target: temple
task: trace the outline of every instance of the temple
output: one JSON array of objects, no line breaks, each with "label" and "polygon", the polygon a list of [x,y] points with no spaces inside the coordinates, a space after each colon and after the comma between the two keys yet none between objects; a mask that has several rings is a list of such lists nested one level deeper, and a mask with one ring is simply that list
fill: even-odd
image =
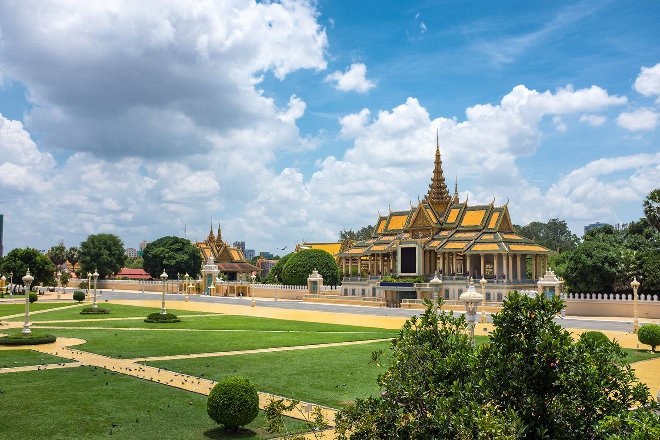
[{"label": "temple", "polygon": [[[437,141],[433,174],[427,195],[417,205],[403,211],[392,211],[377,218],[374,235],[371,239],[346,246],[337,255],[343,276],[342,287],[345,295],[379,296],[388,297],[388,301],[400,302],[402,298],[420,298],[421,292],[393,293],[378,281],[385,277],[421,277],[427,282],[436,274],[443,279],[446,299],[456,299],[466,285],[467,278],[483,279],[491,285],[500,284],[516,284],[515,288],[524,288],[543,276],[547,269],[548,256],[551,251],[515,233],[507,205],[495,206],[494,201],[489,204],[469,206],[467,199],[460,202],[457,183],[452,194],[448,191],[443,172],[439,145]],[[456,288],[452,288],[452,282],[456,282]]]},{"label": "temple", "polygon": [[260,272],[260,268],[249,263],[246,259],[241,249],[234,247],[223,241],[220,226],[218,224],[217,235],[214,235],[212,225],[209,234],[203,242],[196,242],[195,245],[200,251],[204,262],[210,262],[215,264],[220,272],[226,275],[228,280],[241,280],[246,281],[250,279],[252,272]]}]

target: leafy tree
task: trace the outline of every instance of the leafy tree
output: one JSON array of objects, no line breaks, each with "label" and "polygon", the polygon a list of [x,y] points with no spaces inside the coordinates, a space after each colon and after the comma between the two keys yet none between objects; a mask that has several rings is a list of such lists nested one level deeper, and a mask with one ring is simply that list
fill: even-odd
[{"label": "leafy tree", "polygon": [[126,257],[123,243],[115,234],[96,234],[88,236],[85,241],[81,243],[79,253],[81,272],[84,276],[84,274],[96,271],[99,273],[99,279],[104,279],[115,274],[120,271],[123,266]]},{"label": "leafy tree", "polygon": [[28,247],[24,249],[14,249],[7,254],[2,260],[0,269],[0,273],[8,273],[13,272],[13,280],[14,284],[22,284],[22,278],[26,273],[29,267],[30,273],[34,278],[32,285],[33,287],[42,284],[48,286],[53,286],[57,285],[54,277],[55,267],[49,258],[37,250]]},{"label": "leafy tree", "polygon": [[127,259],[125,267],[130,268],[137,269],[141,269],[144,267],[143,264],[144,263],[142,258],[141,257],[137,257],[135,258],[131,258]]},{"label": "leafy tree", "polygon": [[621,235],[612,227],[607,225],[588,231],[584,236],[584,240],[568,257],[565,271],[563,275],[566,282],[571,290],[585,292],[610,292],[618,278],[620,265],[621,249],[623,242]]},{"label": "leafy tree", "polygon": [[264,281],[269,284],[276,284],[281,283],[283,279],[282,276],[282,272],[285,265],[289,259],[294,253],[290,253],[278,259],[278,260],[268,273]]},{"label": "leafy tree", "polygon": [[47,255],[51,261],[56,267],[57,270],[59,271],[61,267],[66,261],[66,246],[65,248],[64,243],[61,239],[58,244],[58,245],[51,247],[47,253]]},{"label": "leafy tree", "polygon": [[656,188],[650,192],[644,200],[643,205],[644,213],[649,222],[656,230],[660,232],[660,188]]},{"label": "leafy tree", "polygon": [[533,240],[540,245],[552,250],[560,252],[570,251],[576,247],[579,240],[577,236],[571,232],[564,220],[552,219],[547,223],[537,222],[533,222],[523,227],[515,226],[516,231],[522,236]]},{"label": "leafy tree", "polygon": [[151,242],[144,248],[142,256],[144,270],[150,274],[153,278],[158,279],[164,268],[170,277],[174,277],[178,274],[188,274],[195,277],[200,273],[202,264],[202,258],[199,249],[194,246],[189,240],[174,236],[166,236]]},{"label": "leafy tree", "polygon": [[339,241],[343,241],[350,240],[354,242],[368,240],[373,236],[375,230],[375,226],[369,225],[361,228],[356,232],[350,229],[346,230],[341,230],[339,233]]},{"label": "leafy tree", "polygon": [[638,333],[638,338],[639,342],[643,344],[650,345],[653,352],[655,352],[656,346],[660,345],[660,325],[651,323],[640,326]]},{"label": "leafy tree", "polygon": [[259,410],[259,398],[257,390],[249,380],[243,377],[229,377],[217,383],[211,391],[207,401],[207,413],[213,420],[229,429],[234,430],[241,426],[249,424],[257,417]]},{"label": "leafy tree", "polygon": [[[625,360],[625,353],[617,343],[592,336],[576,341],[553,320],[563,307],[563,302],[557,297],[546,299],[542,296],[532,298],[510,291],[500,312],[492,317],[495,328],[488,342],[474,349],[465,336],[466,323],[463,317],[454,317],[451,312],[438,312],[429,301],[423,316],[409,319],[391,346],[388,368],[377,379],[382,391],[380,396],[357,400],[339,413],[336,419],[336,429],[340,439],[425,439],[430,438],[487,439],[597,439],[603,431],[602,420],[622,421],[629,416],[629,408],[638,407],[638,417],[651,422],[639,428],[646,436],[660,428],[660,418],[651,415],[656,406],[646,386],[638,382],[631,367]],[[373,360],[380,361],[383,353],[374,353]]]},{"label": "leafy tree", "polygon": [[75,273],[75,267],[76,265],[79,261],[79,251],[78,247],[70,247],[66,252],[66,258],[68,262],[72,265],[72,269]]},{"label": "leafy tree", "polygon": [[307,279],[315,268],[323,278],[323,283],[326,285],[336,286],[339,281],[338,267],[335,259],[329,252],[319,249],[307,249],[292,254],[284,266],[282,273],[282,279],[284,284],[293,285],[307,285]]},{"label": "leafy tree", "polygon": [[60,282],[62,286],[66,288],[71,278],[71,276],[68,271],[63,271],[60,275]]}]

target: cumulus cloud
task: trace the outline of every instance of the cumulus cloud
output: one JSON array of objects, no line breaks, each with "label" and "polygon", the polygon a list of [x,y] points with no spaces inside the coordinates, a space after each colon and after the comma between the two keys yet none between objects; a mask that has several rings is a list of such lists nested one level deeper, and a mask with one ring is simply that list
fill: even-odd
[{"label": "cumulus cloud", "polygon": [[607,118],[605,116],[592,114],[585,114],[580,117],[579,121],[582,122],[587,123],[592,126],[597,127],[602,125],[606,122]]},{"label": "cumulus cloud", "polygon": [[366,78],[367,67],[362,63],[353,63],[346,72],[336,71],[326,76],[325,80],[334,83],[335,88],[341,91],[355,91],[359,93],[364,93],[375,87],[376,84],[372,81]]},{"label": "cumulus cloud", "polygon": [[634,111],[621,113],[617,118],[616,121],[618,125],[630,131],[653,130],[657,125],[660,117],[660,113],[647,108],[641,108]]},{"label": "cumulus cloud", "polygon": [[652,67],[642,67],[641,71],[634,84],[635,90],[645,96],[660,96],[660,63]]}]

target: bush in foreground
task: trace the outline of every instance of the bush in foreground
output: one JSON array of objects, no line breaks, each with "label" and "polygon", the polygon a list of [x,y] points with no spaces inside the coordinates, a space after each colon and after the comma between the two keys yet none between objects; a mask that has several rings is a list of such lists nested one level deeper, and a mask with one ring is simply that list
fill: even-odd
[{"label": "bush in foreground", "polygon": [[207,413],[216,422],[223,425],[228,429],[235,430],[239,427],[249,424],[257,417],[259,409],[259,397],[256,389],[249,380],[243,377],[234,376],[236,377],[229,377],[217,383],[210,393],[207,402]]},{"label": "bush in foreground", "polygon": [[111,312],[107,309],[103,308],[96,307],[98,308],[89,307],[86,307],[81,310],[80,314],[108,314]]},{"label": "bush in foreground", "polygon": [[48,334],[40,334],[32,333],[28,335],[23,335],[22,333],[18,333],[2,337],[0,337],[0,345],[9,346],[37,345],[52,343],[56,341],[56,336]]},{"label": "bush in foreground", "polygon": [[85,300],[86,296],[85,292],[81,290],[75,290],[73,294],[73,300],[76,301],[81,302]]},{"label": "bush in foreground", "polygon": [[169,313],[163,314],[157,313],[152,313],[148,315],[144,322],[149,323],[173,323],[180,322],[180,320],[176,315]]},{"label": "bush in foreground", "polygon": [[656,324],[645,324],[639,328],[638,333],[638,338],[639,342],[643,344],[650,345],[653,352],[655,352],[656,346],[660,345],[660,325]]},{"label": "bush in foreground", "polygon": [[36,302],[38,299],[38,294],[35,292],[30,292],[29,295],[29,302],[32,303]]}]

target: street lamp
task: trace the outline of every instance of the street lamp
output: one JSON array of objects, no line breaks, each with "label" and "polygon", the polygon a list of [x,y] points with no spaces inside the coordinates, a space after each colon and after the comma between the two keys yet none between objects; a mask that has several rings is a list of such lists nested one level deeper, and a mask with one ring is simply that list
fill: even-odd
[{"label": "street lamp", "polygon": [[29,268],[28,267],[26,274],[22,279],[24,284],[25,300],[25,315],[23,328],[22,333],[23,335],[27,335],[31,334],[30,326],[29,321],[29,298],[30,288],[31,284],[34,279],[30,274]]},{"label": "street lamp", "polygon": [[5,275],[1,275],[3,276],[0,279],[0,286],[2,286],[6,291],[6,279]]},{"label": "street lamp", "polygon": [[481,288],[482,302],[481,323],[486,323],[487,321],[485,310],[485,297],[486,299],[485,291],[485,287],[487,283],[487,281],[482,275],[482,279],[480,281]]},{"label": "street lamp", "polygon": [[164,269],[162,274],[160,276],[162,283],[162,305],[160,314],[164,316],[167,312],[166,313],[165,303],[166,283],[168,276]]},{"label": "street lamp", "polygon": [[473,346],[474,344],[474,331],[476,318],[476,314],[477,304],[481,302],[483,298],[475,289],[474,284],[472,278],[470,278],[469,286],[468,290],[460,295],[459,300],[465,303],[466,309],[466,316],[468,324],[468,328],[470,333],[470,341]]},{"label": "street lamp", "polygon": [[256,278],[256,274],[253,272],[250,278],[252,283],[249,287],[250,290],[252,294],[252,300],[251,307],[255,307],[256,305],[255,297],[254,296],[254,292],[252,284],[254,284]]},{"label": "street lamp", "polygon": [[640,283],[636,280],[635,276],[633,280],[630,284],[633,289],[633,297],[634,301],[633,310],[633,323],[632,327],[633,333],[637,333],[639,326],[638,318],[637,299],[637,293]]},{"label": "street lamp", "polygon": [[429,283],[433,292],[433,303],[437,303],[439,291],[442,285],[442,281],[437,277],[437,271],[433,278]]},{"label": "street lamp", "polygon": [[13,297],[13,271],[11,271],[10,274],[10,298]]},{"label": "street lamp", "polygon": [[97,308],[97,282],[99,275],[96,269],[95,268],[95,272],[92,275],[92,276],[94,280],[94,291],[92,308],[95,309]]},{"label": "street lamp", "polygon": [[92,275],[89,271],[87,274],[88,285],[87,283],[87,298],[89,298],[89,295],[91,287],[91,279]]}]

